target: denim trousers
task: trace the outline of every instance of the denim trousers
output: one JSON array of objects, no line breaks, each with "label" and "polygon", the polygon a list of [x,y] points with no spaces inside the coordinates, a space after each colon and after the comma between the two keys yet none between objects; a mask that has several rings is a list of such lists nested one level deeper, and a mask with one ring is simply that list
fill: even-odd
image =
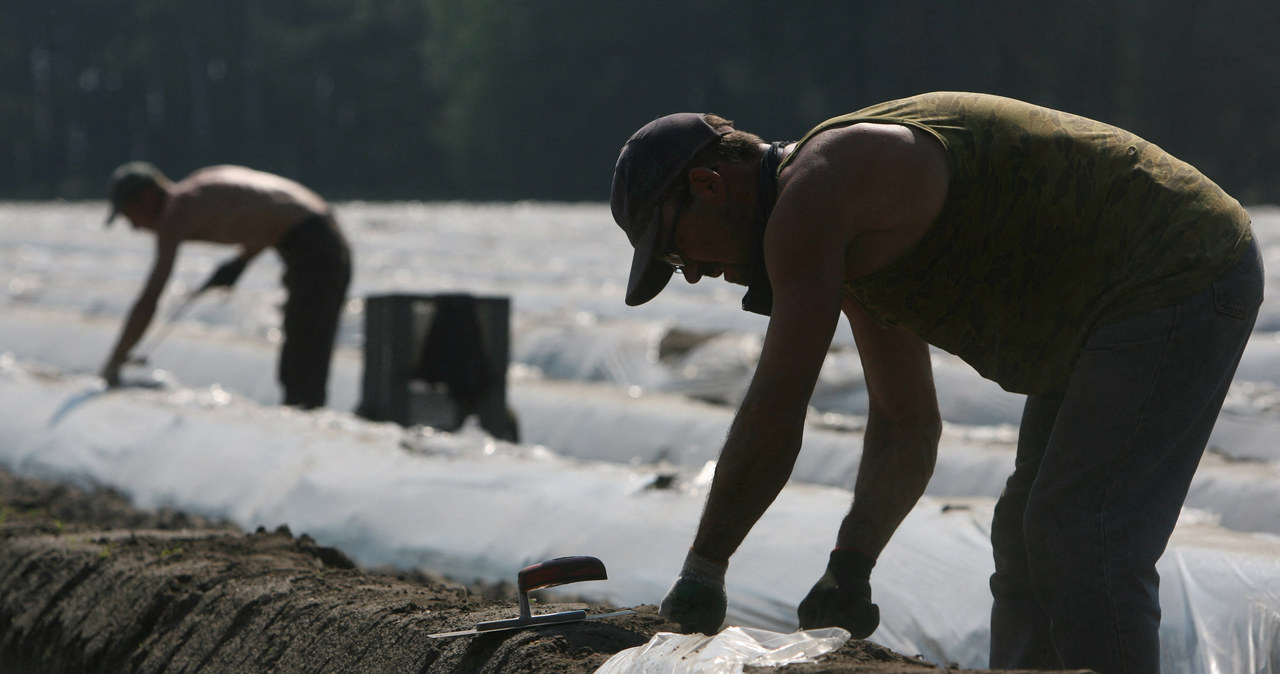
[{"label": "denim trousers", "polygon": [[996,571],[992,574],[991,668],[1092,669],[1105,674],[1159,672],[1159,559],[1164,552],[1263,300],[1263,269],[1256,240],[1240,261],[1202,291],[1182,302],[1098,328],[1089,338],[1069,380],[1052,391],[1027,397],[1021,424],[1014,469],[995,508],[991,532]]}]

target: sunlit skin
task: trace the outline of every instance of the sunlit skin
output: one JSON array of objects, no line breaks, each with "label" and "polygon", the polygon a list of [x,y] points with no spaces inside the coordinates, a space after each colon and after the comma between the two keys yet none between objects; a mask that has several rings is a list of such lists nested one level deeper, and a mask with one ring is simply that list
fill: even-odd
[{"label": "sunlit skin", "polygon": [[185,241],[201,241],[237,246],[241,258],[248,260],[277,243],[293,225],[312,215],[328,213],[329,206],[323,199],[305,187],[281,177],[237,166],[217,166],[199,170],[176,184],[165,180],[156,187],[144,189],[134,200],[115,206],[136,230],[145,230],[155,234],[155,253],[149,274],[125,321],[116,344],[100,373],[109,385],[119,384],[119,371],[151,322],[165,286],[175,266],[180,244]]}]

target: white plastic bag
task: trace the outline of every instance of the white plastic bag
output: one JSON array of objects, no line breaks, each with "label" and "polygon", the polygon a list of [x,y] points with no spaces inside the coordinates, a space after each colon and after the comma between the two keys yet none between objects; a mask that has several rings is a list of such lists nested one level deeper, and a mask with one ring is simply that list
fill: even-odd
[{"label": "white plastic bag", "polygon": [[596,670],[596,674],[741,674],[745,665],[773,666],[814,661],[817,657],[836,650],[849,640],[851,635],[842,628],[828,628],[800,631],[788,634],[734,626],[710,637],[699,634],[685,635],[666,632],[659,632],[645,645],[624,650],[616,654]]}]

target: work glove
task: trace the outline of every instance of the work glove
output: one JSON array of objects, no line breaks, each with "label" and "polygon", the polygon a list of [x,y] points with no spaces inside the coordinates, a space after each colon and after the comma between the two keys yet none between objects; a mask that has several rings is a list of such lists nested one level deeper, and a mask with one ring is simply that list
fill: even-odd
[{"label": "work glove", "polygon": [[799,625],[801,629],[840,627],[848,631],[855,638],[864,639],[876,630],[879,623],[879,610],[877,605],[871,602],[871,590],[869,579],[875,560],[855,550],[848,548],[837,548],[830,553],[829,562],[825,572],[798,607]]},{"label": "work glove", "polygon": [[717,634],[726,616],[727,602],[724,580],[727,567],[702,557],[690,550],[679,576],[661,603],[659,610],[661,616],[679,624],[682,632],[687,633],[697,632],[708,635]]},{"label": "work glove", "polygon": [[248,260],[240,256],[236,256],[218,267],[200,290],[205,290],[218,287],[229,288],[233,286],[247,266]]}]

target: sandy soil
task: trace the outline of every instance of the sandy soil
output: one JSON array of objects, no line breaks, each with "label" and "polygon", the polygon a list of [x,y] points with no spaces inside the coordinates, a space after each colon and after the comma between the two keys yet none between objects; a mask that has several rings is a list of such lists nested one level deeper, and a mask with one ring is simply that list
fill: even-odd
[{"label": "sandy soil", "polygon": [[[464,586],[426,573],[403,574],[358,569],[344,553],[283,529],[245,534],[231,526],[175,512],[144,512],[131,508],[123,497],[110,491],[85,492],[61,485],[22,479],[0,470],[0,672],[260,672],[589,673],[618,651],[645,643],[658,631],[675,631],[648,606],[636,607],[637,614],[618,618],[446,639],[431,638],[430,634],[472,627],[477,622],[516,616],[513,587]],[[747,671],[910,673],[942,670],[866,641],[854,640],[818,663]],[[539,605],[538,612],[585,607],[595,613],[613,608],[566,601]]]}]

